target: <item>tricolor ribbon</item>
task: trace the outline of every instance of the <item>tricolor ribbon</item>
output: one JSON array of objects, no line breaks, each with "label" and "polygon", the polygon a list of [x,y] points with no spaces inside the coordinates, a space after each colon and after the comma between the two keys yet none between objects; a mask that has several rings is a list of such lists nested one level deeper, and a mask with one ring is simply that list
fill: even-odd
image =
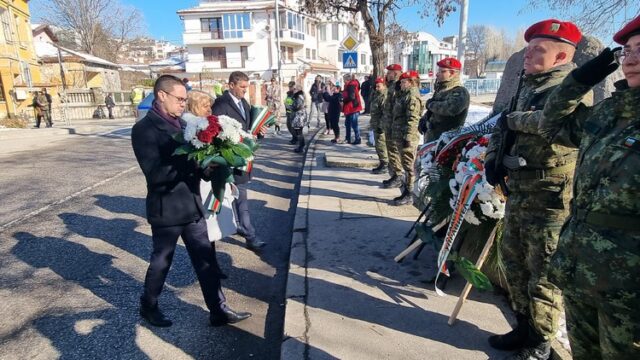
[{"label": "tricolor ribbon", "polygon": [[[437,294],[445,297],[445,293],[440,290],[437,286],[437,280],[442,272],[449,277],[449,272],[446,266],[446,262],[450,253],[451,249],[460,229],[466,215],[478,193],[475,185],[482,181],[482,174],[474,171],[473,173],[469,173],[464,177],[462,186],[456,200],[455,207],[443,244],[438,256],[438,272],[435,281],[435,289]],[[482,168],[482,164],[480,164],[480,171]]]}]

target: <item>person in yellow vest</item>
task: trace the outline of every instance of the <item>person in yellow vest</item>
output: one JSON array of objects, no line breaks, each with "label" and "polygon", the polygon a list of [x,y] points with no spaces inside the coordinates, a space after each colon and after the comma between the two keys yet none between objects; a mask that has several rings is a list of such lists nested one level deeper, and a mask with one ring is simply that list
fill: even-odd
[{"label": "person in yellow vest", "polygon": [[130,97],[134,111],[135,116],[137,117],[138,113],[138,108],[137,110],[138,105],[142,102],[143,98],[143,91],[142,89],[138,87],[134,87],[131,92]]}]

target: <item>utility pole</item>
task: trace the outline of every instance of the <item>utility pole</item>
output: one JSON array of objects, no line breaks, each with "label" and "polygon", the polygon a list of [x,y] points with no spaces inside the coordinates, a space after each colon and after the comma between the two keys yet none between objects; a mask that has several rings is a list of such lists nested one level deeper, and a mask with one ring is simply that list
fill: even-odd
[{"label": "utility pole", "polygon": [[280,21],[279,4],[279,0],[275,0],[275,19],[276,27],[275,31],[277,47],[276,52],[277,50],[277,54],[278,62],[277,61],[278,80],[279,86],[282,87],[282,79],[281,70],[282,58],[280,42]]},{"label": "utility pole", "polygon": [[469,0],[460,0],[461,9],[460,16],[460,24],[459,33],[458,50],[457,55],[458,59],[462,65],[461,75],[464,73],[464,61],[467,38],[467,24],[468,14]]}]

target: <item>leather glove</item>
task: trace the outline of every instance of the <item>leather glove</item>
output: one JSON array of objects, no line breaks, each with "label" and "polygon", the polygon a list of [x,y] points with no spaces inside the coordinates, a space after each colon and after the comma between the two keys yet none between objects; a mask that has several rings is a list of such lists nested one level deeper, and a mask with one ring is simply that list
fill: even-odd
[{"label": "leather glove", "polygon": [[593,86],[605,79],[608,75],[612,73],[620,66],[615,62],[614,53],[622,48],[620,47],[612,49],[607,47],[597,56],[576,69],[572,73],[575,80],[584,85]]},{"label": "leather glove", "polygon": [[485,175],[487,182],[493,186],[497,186],[495,185],[498,184],[499,180],[498,174],[497,174],[495,166],[495,158],[491,158],[487,160],[486,160],[484,164],[485,171]]},{"label": "leather glove", "polygon": [[407,140],[404,140],[403,143],[403,148],[409,148],[413,145],[411,145],[411,141]]}]

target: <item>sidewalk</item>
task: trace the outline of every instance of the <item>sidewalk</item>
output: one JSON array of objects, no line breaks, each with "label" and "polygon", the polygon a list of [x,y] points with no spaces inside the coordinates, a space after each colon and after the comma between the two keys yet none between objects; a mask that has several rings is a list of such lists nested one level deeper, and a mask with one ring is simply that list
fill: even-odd
[{"label": "sidewalk", "polygon": [[[507,355],[490,348],[487,342],[488,335],[510,331],[506,317],[512,317],[504,298],[472,290],[454,326],[449,326],[447,322],[465,282],[460,276],[451,279],[445,291],[449,296],[440,297],[433,290],[433,284],[423,283],[435,273],[435,251],[428,245],[417,260],[408,257],[400,265],[392,259],[407,246],[409,240],[403,237],[419,213],[413,206],[397,207],[390,205],[392,198],[399,195],[399,189],[380,189],[384,175],[372,175],[369,171],[377,162],[373,147],[330,144],[331,136],[319,135],[309,148],[302,177],[291,249],[282,359],[478,359],[497,358]],[[367,168],[351,167],[366,162]],[[368,117],[361,117],[361,123],[368,124]],[[350,167],[326,167],[330,165]]]},{"label": "sidewalk", "polygon": [[130,118],[108,119],[94,119],[72,120],[69,125],[59,122],[54,122],[53,128],[46,128],[43,123],[40,129],[31,127],[22,129],[16,128],[0,128],[0,141],[3,145],[0,149],[0,156],[10,155],[15,152],[29,150],[42,149],[58,141],[68,139],[75,135],[86,136],[96,135],[130,127],[135,123],[135,119],[131,117]]}]

